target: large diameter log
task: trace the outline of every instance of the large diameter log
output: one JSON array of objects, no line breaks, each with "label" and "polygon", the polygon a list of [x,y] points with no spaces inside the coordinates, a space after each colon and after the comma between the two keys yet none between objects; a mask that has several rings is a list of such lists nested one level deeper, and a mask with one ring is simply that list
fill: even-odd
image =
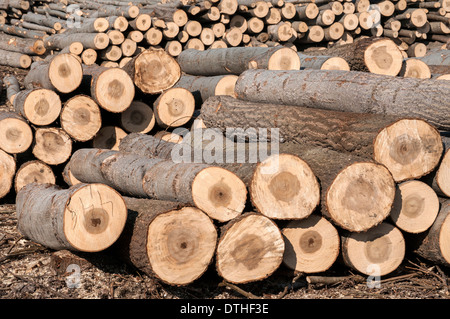
[{"label": "large diameter log", "polygon": [[245,47],[223,48],[213,49],[201,51],[195,50],[185,50],[176,58],[183,72],[190,75],[212,76],[232,74],[237,75],[250,68],[256,68],[282,70],[300,69],[300,60],[295,51],[289,48],[280,46],[271,48],[261,47]]},{"label": "large diameter log", "polygon": [[340,248],[340,238],[337,228],[323,217],[314,214],[302,220],[291,221],[281,229],[286,244],[283,260],[283,264],[290,269],[298,272],[307,273],[317,273],[327,271],[335,262],[339,256]]},{"label": "large diameter log", "polygon": [[65,102],[60,115],[60,124],[62,129],[74,140],[84,142],[93,139],[100,129],[101,128],[102,120],[99,107],[95,101],[90,97],[86,95],[76,95]]},{"label": "large diameter log", "polygon": [[172,87],[179,79],[181,75],[180,67],[175,59],[171,56],[163,49],[156,49],[150,48],[137,55],[124,66],[121,68],[129,74],[135,84],[142,92],[150,94],[158,94]]},{"label": "large diameter log", "polygon": [[274,271],[278,269],[282,262],[285,245],[281,232],[277,225],[267,217],[254,213],[248,213],[236,218],[223,227],[216,251],[216,269],[219,275],[228,282],[240,284],[262,280],[270,276]]},{"label": "large diameter log", "polygon": [[29,149],[33,141],[33,132],[30,126],[25,119],[16,113],[12,112],[5,111],[0,113],[0,149],[10,154],[15,154],[22,153]]},{"label": "large diameter log", "polygon": [[69,53],[62,53],[64,54],[59,54],[52,57],[51,61],[42,61],[34,62],[24,80],[24,84],[26,88],[30,88],[39,87],[57,91],[61,93],[68,93],[72,92],[80,86],[83,75],[81,62],[76,57]]},{"label": "large diameter log", "polygon": [[219,129],[225,134],[228,128],[240,127],[247,131],[251,128],[279,129],[280,138],[287,142],[292,142],[300,145],[309,145],[325,147],[341,152],[354,154],[364,158],[375,160],[385,165],[390,171],[396,181],[421,177],[433,171],[439,163],[443,150],[442,141],[438,131],[422,120],[405,119],[401,117],[390,115],[363,113],[352,113],[277,104],[250,102],[225,96],[209,97],[201,106],[201,118],[206,127]]},{"label": "large diameter log", "polygon": [[224,169],[203,164],[189,163],[176,163],[172,161],[159,158],[152,158],[110,150],[103,150],[95,149],[80,149],[73,154],[70,161],[70,169],[75,178],[83,182],[101,182],[111,186],[125,194],[162,200],[171,200],[194,205],[205,212],[212,218],[224,221],[229,220],[241,214],[244,208],[247,196],[247,192],[244,184],[236,175]]},{"label": "large diameter log", "polygon": [[18,52],[4,50],[0,48],[0,54],[2,57],[1,61],[0,59],[0,64],[3,65],[13,67],[26,69],[30,67],[32,63],[32,60],[29,55]]},{"label": "large diameter log", "polygon": [[68,134],[63,129],[55,127],[41,127],[36,129],[34,139],[34,144],[32,148],[32,152],[35,157],[45,163],[51,165],[58,165],[64,163],[70,158],[72,151],[72,140]]},{"label": "large diameter log", "polygon": [[310,70],[292,71],[260,70],[248,70],[239,76],[235,88],[237,98],[255,102],[281,104],[359,113],[370,113],[419,118],[427,121],[438,129],[450,130],[450,120],[444,114],[448,113],[450,102],[446,97],[450,92],[450,83],[428,79],[403,78],[351,71],[343,72],[332,70]]},{"label": "large diameter log", "polygon": [[450,220],[449,216],[450,210],[450,200],[446,200],[441,203],[441,207],[438,215],[433,224],[426,232],[407,238],[411,250],[418,255],[430,261],[441,264],[445,266],[450,266],[450,247],[449,243],[450,225]]},{"label": "large diameter log", "polygon": [[32,183],[47,184],[56,184],[56,178],[51,167],[44,163],[38,160],[32,160],[26,162],[20,166],[16,173],[14,181],[14,186],[16,194],[25,186]]},{"label": "large diameter log", "polygon": [[55,121],[59,117],[61,110],[61,101],[59,95],[52,90],[41,88],[36,88],[34,89],[29,89],[21,91],[15,95],[13,106],[17,112],[31,123],[37,125],[42,126],[49,125]]},{"label": "large diameter log", "polygon": [[118,238],[124,227],[127,216],[127,210],[124,200],[114,189],[102,184],[80,184],[67,189],[62,189],[55,185],[49,184],[40,184],[32,183],[23,187],[17,195],[16,202],[17,208],[18,230],[27,238],[51,249],[60,250],[64,249],[87,252],[96,252],[104,250],[112,245]]},{"label": "large diameter log", "polygon": [[217,230],[209,217],[197,208],[189,207],[176,202],[162,201],[139,198],[124,197],[128,210],[128,218],[123,232],[113,247],[120,257],[148,275],[154,277],[167,284],[180,286],[189,284],[197,279],[205,272],[212,261],[217,243]]},{"label": "large diameter log", "polygon": [[363,233],[346,233],[341,236],[341,251],[344,263],[351,268],[365,275],[372,276],[375,278],[390,274],[398,268],[404,259],[406,250],[405,239],[399,229],[389,223],[385,222]]},{"label": "large diameter log", "polygon": [[135,96],[135,86],[131,77],[122,69],[116,67],[112,68],[103,67],[95,64],[88,66],[84,65],[82,69],[84,77],[84,81],[90,82],[90,90],[91,96],[100,107],[112,113],[119,113],[124,111],[129,107]]},{"label": "large diameter log", "polygon": [[178,82],[173,86],[184,88],[188,90],[193,94],[196,101],[196,105],[200,105],[208,98],[212,96],[219,95],[226,95],[235,96],[234,89],[238,76],[234,75],[203,76],[195,76],[187,74],[183,74]]},{"label": "large diameter log", "polygon": [[9,193],[11,189],[13,184],[13,180],[16,172],[16,162],[13,156],[0,149],[0,198],[2,198]]},{"label": "large diameter log", "polygon": [[394,76],[400,72],[402,66],[403,58],[401,52],[395,43],[390,39],[373,37],[375,38],[363,38],[348,44],[346,44],[323,50],[309,50],[307,54],[312,55],[338,56],[346,60],[349,64],[351,70],[357,71],[361,71]]}]

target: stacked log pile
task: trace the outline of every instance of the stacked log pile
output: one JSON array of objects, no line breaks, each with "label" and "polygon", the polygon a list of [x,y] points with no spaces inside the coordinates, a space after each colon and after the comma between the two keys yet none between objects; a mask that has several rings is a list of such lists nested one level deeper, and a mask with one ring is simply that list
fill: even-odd
[{"label": "stacked log pile", "polygon": [[[266,279],[282,266],[303,273],[323,273],[339,262],[366,276],[386,276],[397,270],[409,250],[432,262],[449,266],[450,159],[449,82],[438,78],[448,73],[448,50],[440,44],[423,56],[406,59],[399,42],[391,37],[361,37],[350,42],[323,49],[313,48],[299,52],[286,41],[276,41],[284,45],[243,45],[198,49],[185,47],[175,58],[165,47],[143,47],[122,65],[102,65],[104,48],[92,64],[81,57],[87,46],[77,46],[81,36],[56,33],[43,39],[48,54],[33,62],[23,82],[11,75],[2,76],[3,90],[11,109],[0,113],[0,198],[15,196],[19,231],[26,237],[54,250],[65,249],[95,253],[110,247],[122,258],[145,273],[171,285],[187,285],[200,278],[209,267],[214,267],[220,277],[231,283],[240,284]],[[201,27],[209,25],[206,13],[219,9],[220,22],[228,26],[234,17],[256,14],[258,5],[241,2],[236,12],[223,0],[218,2],[176,6],[177,11],[188,12],[189,21],[202,21]],[[133,29],[145,21],[135,19],[153,6],[135,1],[126,6],[110,5],[104,0],[100,8],[99,2],[77,1],[83,16],[103,11],[107,20],[118,7]],[[62,3],[35,1],[34,9],[48,15],[62,7]],[[268,6],[281,12],[292,4],[297,15],[311,3],[280,2]],[[315,1],[320,17],[308,18],[316,25],[327,18],[325,11],[334,7],[332,3],[321,5]],[[423,76],[410,61],[421,61],[430,71],[430,76]],[[399,17],[402,12],[395,15],[403,28],[412,28],[412,19]],[[155,16],[149,13],[151,23],[172,21],[166,16]],[[308,32],[297,38],[298,44],[305,45]],[[91,43],[102,44],[101,37],[92,37]],[[108,32],[88,32],[97,36]]]}]

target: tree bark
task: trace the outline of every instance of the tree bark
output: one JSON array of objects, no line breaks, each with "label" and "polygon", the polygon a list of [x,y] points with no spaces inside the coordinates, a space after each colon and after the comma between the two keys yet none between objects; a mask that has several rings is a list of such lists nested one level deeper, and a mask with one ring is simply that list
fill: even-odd
[{"label": "tree bark", "polygon": [[124,227],[127,216],[127,210],[124,200],[116,191],[105,185],[99,184],[80,184],[67,189],[62,189],[56,185],[31,183],[23,187],[17,195],[17,209],[18,229],[25,237],[50,249],[59,250],[65,249],[74,251],[95,252],[104,250],[112,245],[118,238]]},{"label": "tree bark", "polygon": [[28,55],[43,55],[46,51],[43,41],[39,39],[35,39],[23,38],[15,36],[4,34],[0,34],[0,49],[8,51],[12,51],[17,52]]},{"label": "tree bark", "polygon": [[31,65],[32,61],[29,55],[18,52],[4,50],[0,48],[0,54],[2,57],[1,61],[0,59],[0,64],[3,65],[12,67],[17,68],[28,69]]},{"label": "tree bark", "polygon": [[123,233],[113,247],[120,257],[148,275],[170,285],[183,286],[191,283],[202,276],[212,261],[217,243],[217,231],[213,223],[206,214],[194,207],[189,207],[176,202],[154,200],[139,198],[124,197],[128,210],[128,218]]}]

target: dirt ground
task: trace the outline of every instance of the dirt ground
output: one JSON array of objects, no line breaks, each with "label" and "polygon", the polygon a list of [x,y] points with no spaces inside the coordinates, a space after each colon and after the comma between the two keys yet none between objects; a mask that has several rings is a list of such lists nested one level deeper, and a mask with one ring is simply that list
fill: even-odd
[{"label": "dirt ground", "polygon": [[[191,299],[324,299],[449,299],[450,269],[430,263],[415,256],[407,255],[402,265],[393,273],[381,279],[378,286],[370,288],[366,278],[354,273],[337,263],[325,274],[314,274],[320,281],[316,283],[311,282],[315,277],[292,273],[282,266],[273,274],[263,281],[238,286],[224,283],[215,271],[213,263],[202,277],[188,286],[178,287],[167,285],[147,276],[119,260],[111,250],[93,254],[62,252],[55,252],[26,239],[18,232],[13,194],[0,202],[0,299]],[[0,76],[1,80],[6,74],[15,74],[21,84],[27,71],[0,66]],[[11,108],[3,92],[0,96],[0,108]],[[79,265],[74,272],[66,266],[71,264]],[[330,283],[323,282],[333,276],[336,282]]]}]

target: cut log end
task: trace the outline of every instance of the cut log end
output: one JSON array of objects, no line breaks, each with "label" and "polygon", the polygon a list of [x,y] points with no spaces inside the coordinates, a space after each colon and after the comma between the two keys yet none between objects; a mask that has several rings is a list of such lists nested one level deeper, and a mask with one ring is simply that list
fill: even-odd
[{"label": "cut log end", "polygon": [[402,230],[409,233],[418,233],[426,231],[433,223],[439,211],[439,199],[438,197],[432,188],[423,182],[416,180],[403,182],[397,185],[397,190],[393,208],[390,215],[391,218],[397,227]]},{"label": "cut log end", "polygon": [[427,79],[431,78],[431,73],[430,69],[426,63],[418,59],[410,58],[404,60],[402,67],[400,71],[399,76],[408,77],[412,78]]},{"label": "cut log end", "polygon": [[72,140],[68,134],[61,128],[38,128],[35,133],[35,140],[32,152],[35,157],[45,163],[51,165],[57,165],[61,164],[65,162],[70,158],[72,151]]},{"label": "cut log end", "polygon": [[250,194],[253,205],[259,212],[268,217],[274,219],[301,219],[310,215],[320,202],[320,186],[314,174],[308,164],[296,156],[288,154],[277,154],[271,156],[257,165],[250,186]]},{"label": "cut log end", "polygon": [[120,194],[110,187],[102,184],[85,184],[72,194],[64,210],[64,231],[67,241],[77,250],[88,252],[95,252],[104,250],[113,244],[119,237],[125,225],[127,214],[127,209],[124,201]]},{"label": "cut log end", "polygon": [[280,265],[283,259],[283,255],[285,248],[284,240],[278,227],[273,221],[266,217],[258,214],[248,213],[237,220],[231,221],[232,225],[222,234],[217,247],[216,256],[216,268],[219,275],[229,282],[238,284],[262,280],[271,275]]},{"label": "cut log end", "polygon": [[326,200],[327,211],[331,218],[336,224],[344,229],[354,232],[363,232],[381,223],[389,214],[395,198],[395,184],[391,174],[384,166],[375,163],[361,162],[357,162],[347,167],[339,173],[330,186],[327,191]]},{"label": "cut log end", "polygon": [[0,179],[3,183],[0,183],[0,198],[2,198],[9,193],[13,183],[14,176],[16,172],[16,163],[14,157],[0,149]]},{"label": "cut log end", "polygon": [[300,70],[300,60],[297,53],[293,50],[289,48],[281,48],[271,55],[268,64],[268,70]]},{"label": "cut log end", "polygon": [[195,108],[195,99],[192,93],[186,89],[177,87],[175,88],[171,88],[162,93],[155,102],[153,106],[156,120],[159,125],[164,128],[169,127],[178,127],[183,125],[190,121],[193,115]]},{"label": "cut log end", "polygon": [[345,60],[345,59],[338,57],[331,57],[325,61],[322,65],[321,69],[324,70],[339,70],[350,71],[350,67],[348,63]]},{"label": "cut log end", "polygon": [[326,271],[333,265],[339,255],[340,247],[340,239],[338,231],[331,223],[321,216],[312,215],[303,220],[290,221],[282,230],[286,246],[282,263],[290,269],[300,272],[307,273],[317,273]]},{"label": "cut log end", "polygon": [[374,159],[378,162],[385,165],[392,174],[395,181],[399,182],[410,179],[416,179],[428,174],[435,169],[439,162],[443,152],[442,140],[438,131],[424,120],[412,119],[402,119],[383,129],[377,136],[374,143]]},{"label": "cut log end", "polygon": [[69,53],[63,53],[54,57],[51,62],[48,71],[50,80],[53,85],[59,92],[64,93],[69,93],[73,91],[79,87],[82,81],[83,73],[81,63],[75,56]]},{"label": "cut log end", "polygon": [[102,121],[99,107],[95,101],[88,96],[82,95],[77,95],[70,99],[66,102],[60,116],[60,122],[61,126],[74,140],[81,141],[90,141],[97,133],[101,127]]},{"label": "cut log end", "polygon": [[0,149],[2,149],[6,152],[10,154],[15,154],[22,153],[29,149],[33,141],[33,133],[31,128],[28,123],[21,119],[11,116],[0,120]]},{"label": "cut log end", "polygon": [[33,160],[23,164],[17,171],[15,178],[15,189],[16,193],[20,191],[24,186],[32,183],[49,184],[55,184],[56,180],[55,176],[51,167],[42,162],[38,160]]},{"label": "cut log end", "polygon": [[359,233],[351,233],[342,238],[342,252],[344,261],[347,265],[363,274],[373,276],[383,276],[388,274],[397,269],[403,260],[405,255],[405,240],[400,230],[391,224],[385,222],[365,232]]},{"label": "cut log end", "polygon": [[440,164],[435,177],[437,186],[438,186],[440,192],[444,195],[448,197],[450,197],[450,151],[448,150],[447,150]]},{"label": "cut log end", "polygon": [[217,232],[213,223],[209,217],[197,208],[191,207],[185,207],[179,210],[173,210],[159,215],[153,220],[148,229],[147,251],[150,264],[155,275],[164,282],[173,285],[185,285],[191,283],[202,275],[206,270],[213,258],[217,242]]},{"label": "cut log end", "polygon": [[119,145],[122,138],[123,138],[128,134],[124,130],[119,127],[113,126],[103,126],[98,132],[92,141],[94,148],[104,149],[117,150],[119,149]]},{"label": "cut log end", "polygon": [[155,117],[153,111],[151,107],[145,103],[140,101],[133,101],[128,109],[121,113],[121,125],[124,130],[130,133],[134,132],[139,133],[147,133],[151,131],[155,125]]},{"label": "cut log end", "polygon": [[194,202],[197,207],[206,213],[212,218],[219,221],[224,222],[228,221],[240,215],[244,209],[247,197],[247,190],[245,185],[234,173],[219,167],[208,167],[199,172],[192,183],[192,197]]},{"label": "cut log end", "polygon": [[392,40],[388,39],[384,39],[373,42],[367,49],[364,54],[364,60],[367,67],[369,71],[376,74],[380,74],[396,76],[400,71],[402,67],[403,61],[403,56],[397,46]]},{"label": "cut log end", "polygon": [[214,93],[216,95],[227,95],[235,97],[235,93],[234,89],[238,78],[238,76],[234,75],[226,75],[221,79],[220,79],[216,86]]},{"label": "cut log end", "polygon": [[43,126],[51,124],[59,117],[61,109],[61,101],[59,95],[54,91],[46,89],[35,89],[31,90],[20,91],[14,98],[14,108],[27,119],[31,123],[36,125]]}]

